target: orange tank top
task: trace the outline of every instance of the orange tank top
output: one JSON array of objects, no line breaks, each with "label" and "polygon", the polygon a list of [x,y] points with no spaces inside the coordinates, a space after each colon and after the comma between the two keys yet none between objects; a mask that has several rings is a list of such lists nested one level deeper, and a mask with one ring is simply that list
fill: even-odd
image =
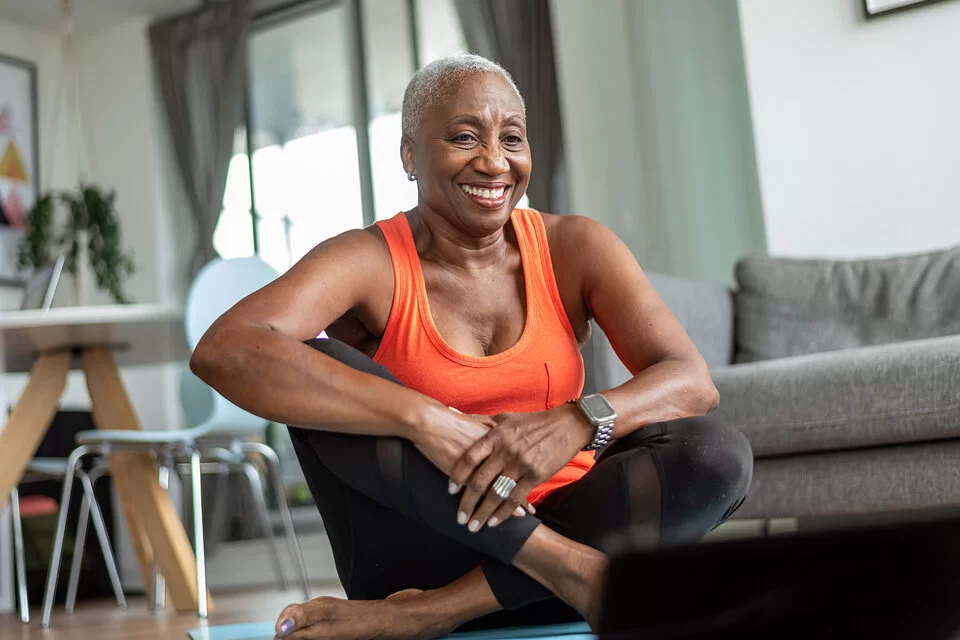
[{"label": "orange tank top", "polygon": [[[391,312],[374,360],[382,364],[404,384],[464,413],[490,415],[506,412],[536,412],[553,408],[581,395],[584,382],[583,362],[575,335],[562,304],[554,274],[543,220],[539,212],[531,209],[516,209],[511,216],[521,255],[527,302],[525,326],[518,342],[507,350],[489,357],[461,354],[445,342],[432,319],[419,257],[409,223],[403,213],[376,223],[384,235],[391,254],[395,283]],[[552,491],[582,477],[595,464],[592,452],[580,452],[565,467],[530,492],[528,499],[534,505]]]}]

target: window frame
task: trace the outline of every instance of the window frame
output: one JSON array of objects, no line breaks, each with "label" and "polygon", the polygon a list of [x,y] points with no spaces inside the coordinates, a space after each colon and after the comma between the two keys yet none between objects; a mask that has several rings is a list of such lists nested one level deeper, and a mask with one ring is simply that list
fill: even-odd
[{"label": "window frame", "polygon": [[[376,221],[375,200],[369,129],[371,123],[370,112],[370,83],[367,71],[366,56],[368,42],[364,28],[363,7],[361,3],[369,0],[292,0],[255,13],[247,37],[287,22],[295,21],[309,15],[343,6],[347,8],[349,27],[347,57],[351,65],[350,81],[357,145],[363,224],[368,227]],[[248,56],[244,68],[243,122],[249,183],[251,225],[254,255],[260,255],[259,223],[262,216],[258,213],[254,181],[253,158],[252,66]],[[417,21],[417,0],[405,0],[409,28],[407,33],[415,71],[421,67],[420,45]]]}]

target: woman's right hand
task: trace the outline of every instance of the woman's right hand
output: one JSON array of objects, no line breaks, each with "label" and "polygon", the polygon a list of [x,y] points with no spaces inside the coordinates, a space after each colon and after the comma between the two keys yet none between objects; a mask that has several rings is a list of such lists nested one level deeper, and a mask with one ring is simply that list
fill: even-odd
[{"label": "woman's right hand", "polygon": [[426,418],[419,424],[415,433],[410,439],[420,452],[445,474],[449,475],[455,464],[466,450],[487,433],[494,423],[490,417],[464,414],[452,408],[439,406],[431,409]]},{"label": "woman's right hand", "polygon": [[[454,408],[438,406],[428,413],[429,417],[422,421],[410,439],[417,449],[448,477],[456,462],[462,457],[464,452],[485,435],[497,423],[489,416],[463,414]],[[535,513],[535,509],[527,503],[526,509],[519,507],[513,513],[517,516],[524,516],[528,512]]]}]

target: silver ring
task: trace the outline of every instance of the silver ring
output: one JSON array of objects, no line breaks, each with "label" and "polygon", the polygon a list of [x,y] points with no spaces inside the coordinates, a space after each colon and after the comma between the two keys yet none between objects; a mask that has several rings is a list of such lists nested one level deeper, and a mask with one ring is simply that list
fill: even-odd
[{"label": "silver ring", "polygon": [[493,484],[494,493],[499,497],[504,500],[508,499],[513,490],[517,484],[515,480],[503,475],[499,475]]}]

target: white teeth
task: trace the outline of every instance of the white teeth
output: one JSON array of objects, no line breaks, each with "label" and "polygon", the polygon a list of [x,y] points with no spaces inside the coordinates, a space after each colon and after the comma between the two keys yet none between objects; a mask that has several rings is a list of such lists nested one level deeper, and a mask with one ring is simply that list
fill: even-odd
[{"label": "white teeth", "polygon": [[479,197],[496,200],[503,196],[505,189],[504,187],[493,189],[483,189],[472,187],[462,183],[461,188],[465,193]]}]

